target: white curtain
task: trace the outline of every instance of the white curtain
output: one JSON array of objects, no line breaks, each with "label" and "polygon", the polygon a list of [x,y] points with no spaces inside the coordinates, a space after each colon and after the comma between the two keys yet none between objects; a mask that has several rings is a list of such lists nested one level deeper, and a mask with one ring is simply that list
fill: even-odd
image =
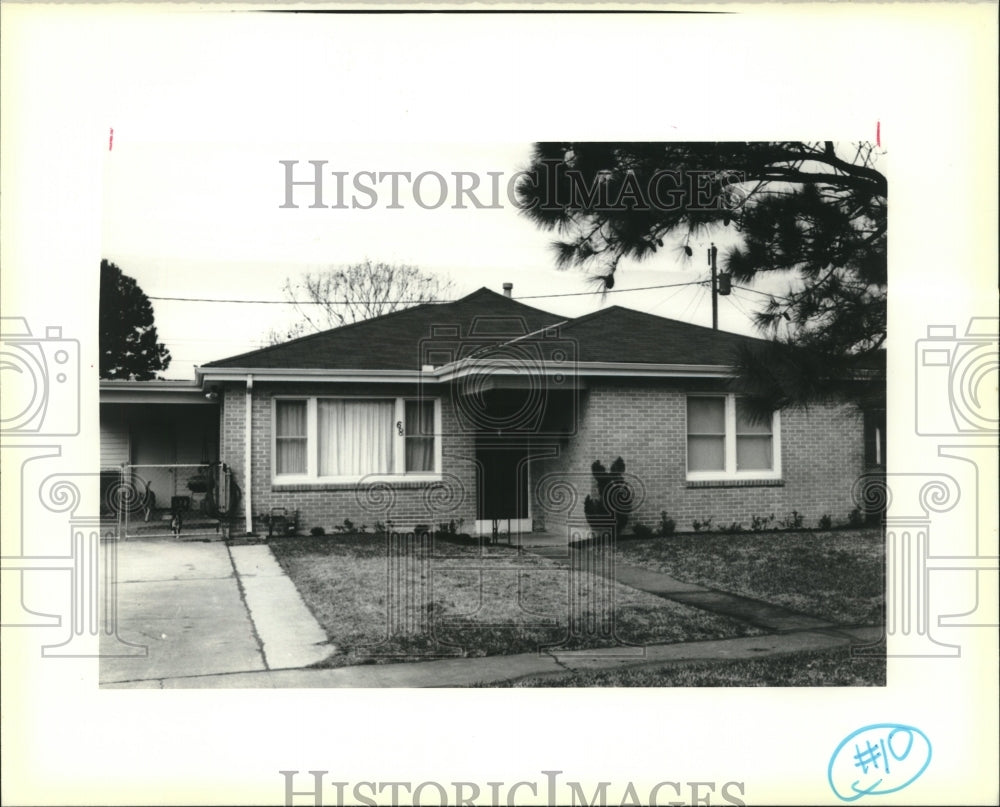
[{"label": "white curtain", "polygon": [[393,469],[392,457],[394,404],[392,400],[321,400],[317,401],[318,457],[318,471],[320,476],[361,476],[373,473],[391,473]]},{"label": "white curtain", "polygon": [[405,453],[406,460],[405,471],[410,472],[434,472],[434,402],[405,401],[406,448]]},{"label": "white curtain", "polygon": [[307,470],[307,446],[306,401],[277,401],[276,407],[276,474],[305,474]]},{"label": "white curtain", "polygon": [[688,471],[725,471],[725,399],[721,397],[687,397],[688,450]]}]

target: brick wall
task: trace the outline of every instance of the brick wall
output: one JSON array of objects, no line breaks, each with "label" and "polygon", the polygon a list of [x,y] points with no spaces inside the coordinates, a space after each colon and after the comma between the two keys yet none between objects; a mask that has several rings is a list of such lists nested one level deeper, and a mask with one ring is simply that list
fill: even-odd
[{"label": "brick wall", "polygon": [[785,518],[795,509],[804,516],[804,526],[815,527],[820,517],[827,513],[836,521],[843,521],[854,506],[850,488],[864,469],[863,431],[860,417],[848,406],[816,405],[805,411],[786,411],[781,414],[782,478],[779,483],[712,483],[712,487],[696,487],[686,482],[686,392],[719,391],[707,383],[689,387],[677,382],[635,383],[592,383],[582,396],[576,437],[559,442],[559,457],[537,462],[533,472],[534,513],[545,521],[546,529],[560,529],[568,516],[583,517],[583,497],[597,492],[589,466],[598,458],[607,468],[619,455],[625,460],[627,473],[635,476],[644,492],[644,502],[631,519],[655,528],[664,509],[676,522],[678,531],[691,531],[693,521],[711,518],[715,527],[738,522],[748,529],[753,515]]},{"label": "brick wall", "polygon": [[[555,449],[559,455],[530,461],[531,514],[539,529],[560,530],[568,517],[583,518],[583,497],[596,491],[589,466],[597,458],[607,466],[619,455],[643,492],[644,502],[631,519],[655,527],[665,509],[681,531],[691,531],[691,521],[712,518],[714,526],[739,522],[747,529],[753,515],[784,518],[794,509],[803,515],[805,526],[814,527],[824,513],[843,521],[853,506],[850,487],[863,470],[863,424],[849,407],[817,405],[806,411],[785,411],[781,417],[782,478],[780,484],[694,487],[686,483],[686,393],[719,391],[709,383],[592,381],[581,394],[575,434],[568,438],[532,440],[533,454]],[[252,488],[254,515],[266,514],[274,506],[299,511],[303,532],[317,525],[329,531],[347,519],[370,526],[391,519],[399,529],[464,519],[463,531],[472,532],[476,514],[475,436],[459,431],[448,389],[442,393],[443,484],[405,483],[394,485],[390,504],[376,488],[366,497],[357,485],[292,486],[271,484],[272,397],[277,394],[372,394],[371,386],[319,384],[280,385],[256,382],[253,393]],[[232,467],[240,486],[247,489],[244,464],[244,386],[229,385],[221,395],[220,457]],[[378,395],[413,395],[414,387],[378,386]]]},{"label": "brick wall", "polygon": [[[474,445],[472,436],[458,431],[453,407],[447,390],[442,396],[442,462],[444,473],[441,483],[411,482],[393,483],[390,491],[386,485],[328,484],[293,485],[272,483],[272,400],[275,395],[351,395],[408,396],[417,394],[413,386],[378,385],[376,393],[371,386],[332,384],[279,384],[255,382],[252,400],[252,511],[255,516],[266,514],[276,506],[298,511],[301,530],[306,534],[312,527],[321,526],[328,532],[348,518],[356,524],[373,528],[377,520],[386,523],[390,520],[397,529],[412,529],[415,524],[437,525],[442,522],[464,519],[463,529],[471,532],[476,511]],[[231,466],[241,487],[247,489],[244,456],[245,386],[229,385],[222,396],[221,452],[223,461]]]}]

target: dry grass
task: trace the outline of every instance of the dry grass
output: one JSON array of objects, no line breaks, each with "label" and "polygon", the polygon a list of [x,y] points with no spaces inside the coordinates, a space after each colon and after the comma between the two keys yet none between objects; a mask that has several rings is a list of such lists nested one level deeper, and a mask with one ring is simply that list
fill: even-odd
[{"label": "dry grass", "polygon": [[618,546],[618,559],[622,562],[666,573],[681,580],[757,599],[844,624],[882,624],[884,597],[884,539],[880,528],[819,532],[704,533],[622,541]]},{"label": "dry grass", "polygon": [[[477,656],[515,654],[555,645],[573,648],[605,646],[616,643],[655,644],[758,635],[763,631],[731,619],[675,603],[581,572],[574,593],[584,629],[569,637],[570,575],[565,564],[505,547],[480,548],[435,542],[429,576],[421,573],[419,565],[411,566],[402,585],[396,584],[393,592],[401,592],[418,584],[430,586],[426,600],[418,597],[408,613],[427,627],[387,638],[388,569],[385,538],[370,536],[328,536],[274,540],[272,550],[339,652],[323,666],[420,659],[435,655]],[[614,632],[602,631],[598,618],[607,610],[599,606],[603,595],[614,599],[616,620]],[[419,612],[419,602],[425,602],[425,613]]]},{"label": "dry grass", "polygon": [[883,658],[856,658],[851,656],[849,647],[826,651],[817,651],[755,659],[723,662],[718,661],[650,668],[631,668],[568,673],[560,676],[528,678],[490,686],[513,687],[699,687],[744,686],[749,687],[886,686],[886,666]]}]

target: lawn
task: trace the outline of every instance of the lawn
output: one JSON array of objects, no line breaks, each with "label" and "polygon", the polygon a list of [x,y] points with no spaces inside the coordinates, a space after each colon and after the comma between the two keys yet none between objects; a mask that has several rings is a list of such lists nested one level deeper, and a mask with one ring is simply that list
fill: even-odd
[{"label": "lawn", "polygon": [[[566,563],[499,546],[485,548],[435,541],[429,574],[423,574],[418,563],[406,568],[403,582],[393,584],[399,593],[420,584],[429,587],[426,598],[417,597],[409,611],[419,621],[425,610],[428,628],[387,636],[388,565],[385,538],[376,536],[339,535],[277,539],[270,542],[271,549],[338,651],[321,666],[414,660],[436,655],[475,656],[516,654],[556,645],[574,649],[612,645],[618,642],[642,645],[694,641],[762,634],[761,630],[729,618],[676,603],[582,572],[574,585],[579,630],[570,632],[570,577]],[[600,619],[611,610],[599,603],[614,602],[615,626],[613,634]]]},{"label": "lawn", "polygon": [[531,677],[515,681],[489,685],[504,687],[695,687],[744,686],[749,687],[886,686],[886,667],[884,658],[856,658],[851,656],[849,647],[837,649],[725,662],[714,661],[652,668],[622,668],[606,670],[573,672],[554,676]]},{"label": "lawn", "polygon": [[849,625],[880,625],[883,620],[884,586],[884,538],[880,528],[814,532],[790,532],[700,533],[619,541],[617,556],[619,562],[666,573],[680,580],[765,601],[814,616]]}]

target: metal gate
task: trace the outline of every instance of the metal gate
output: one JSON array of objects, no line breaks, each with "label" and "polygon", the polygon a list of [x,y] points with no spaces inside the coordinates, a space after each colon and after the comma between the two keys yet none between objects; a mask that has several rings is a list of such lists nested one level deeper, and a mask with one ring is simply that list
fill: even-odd
[{"label": "metal gate", "polygon": [[196,464],[124,464],[115,469],[102,469],[102,519],[114,520],[116,540],[144,538],[191,540],[221,539],[229,536],[231,520],[237,515],[241,492],[227,464],[215,462]]}]

